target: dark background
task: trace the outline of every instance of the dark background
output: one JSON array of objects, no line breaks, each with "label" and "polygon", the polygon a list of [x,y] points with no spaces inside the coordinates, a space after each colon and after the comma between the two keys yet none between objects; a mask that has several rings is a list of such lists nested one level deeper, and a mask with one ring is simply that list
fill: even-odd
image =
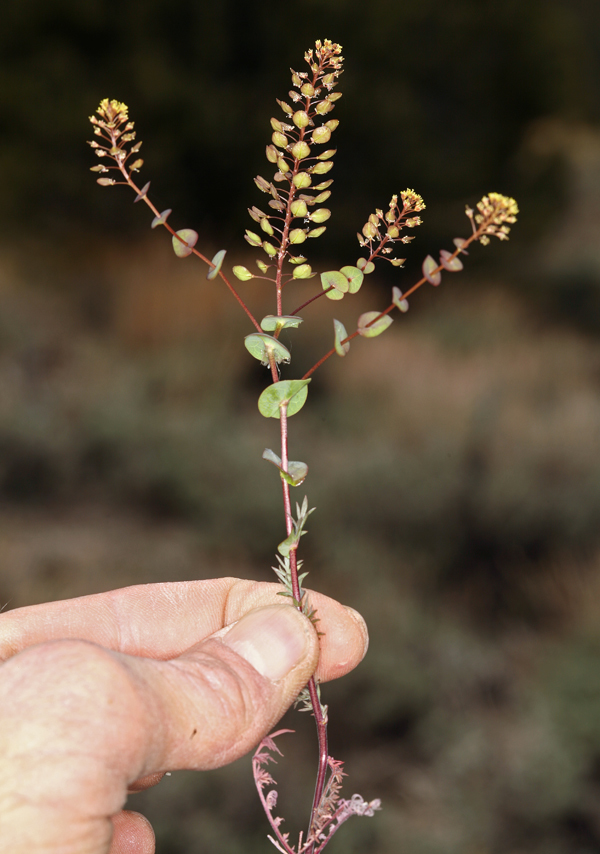
[{"label": "dark background", "polygon": [[[255,410],[266,377],[240,344],[249,327],[243,315],[194,260],[176,260],[165,233],[149,232],[150,217],[124,188],[99,188],[93,179],[88,118],[104,96],[126,102],[144,145],[142,177],[159,209],[172,207],[171,224],[199,230],[201,251],[229,250],[224,268],[256,260],[242,238],[249,206],[263,201],[251,178],[272,168],[263,159],[276,97],[286,99],[290,73],[317,37],[341,42],[347,67],[341,81],[331,218],[326,235],[311,245],[309,260],[318,270],[356,262],[356,233],[371,212],[408,185],[428,203],[404,270],[378,269],[353,302],[311,306],[302,327],[289,335],[293,377],[331,347],[331,313],[350,325],[361,311],[386,306],[391,285],[409,288],[424,258],[469,231],[463,208],[492,190],[516,197],[522,212],[507,244],[472,248],[466,271],[414,296],[410,311],[377,341],[357,341],[345,359],[331,359],[312,381],[307,407],[292,421],[292,456],[311,465],[305,488],[315,512],[302,546],[310,583],[363,611],[372,629],[371,651],[355,674],[323,690],[331,709],[332,753],[347,761],[348,791],[385,801],[382,814],[346,825],[329,850],[386,854],[595,854],[600,851],[600,402],[600,5],[594,0],[359,2],[348,0],[275,4],[8,0],[3,4],[0,51],[0,604],[9,608],[131,584],[228,574],[267,579],[283,526],[276,472],[259,458],[277,432]],[[163,854],[267,851],[266,831],[245,761],[211,774],[176,774],[131,803],[152,818]],[[279,773],[290,826],[301,825],[312,794],[311,719],[296,714]],[[258,315],[274,310],[263,286],[253,281],[239,288]]]}]

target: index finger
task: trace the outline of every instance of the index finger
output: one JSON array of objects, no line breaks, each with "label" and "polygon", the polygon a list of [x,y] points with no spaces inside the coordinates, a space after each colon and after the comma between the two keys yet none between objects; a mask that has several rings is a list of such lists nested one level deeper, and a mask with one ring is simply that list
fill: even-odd
[{"label": "index finger", "polygon": [[[285,602],[279,594],[282,589],[281,584],[250,581],[228,577],[209,580],[138,585],[93,595],[21,608],[0,614],[0,662],[32,645],[50,640],[73,638],[88,640],[110,649],[128,654],[164,660],[174,658],[193,645],[238,620],[244,614],[257,607]],[[321,594],[309,591],[310,602],[320,620],[319,631],[323,632],[317,677],[323,681],[339,678],[357,665],[364,656],[368,642],[365,623],[356,612]]]}]

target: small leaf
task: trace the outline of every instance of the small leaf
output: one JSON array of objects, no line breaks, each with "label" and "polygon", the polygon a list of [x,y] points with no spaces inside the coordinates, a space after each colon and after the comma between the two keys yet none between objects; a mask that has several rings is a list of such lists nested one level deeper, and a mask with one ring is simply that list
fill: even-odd
[{"label": "small leaf", "polygon": [[350,342],[342,343],[343,340],[348,337],[347,332],[343,324],[335,318],[333,321],[334,326],[335,342],[334,346],[337,353],[342,357],[346,355],[350,348]]},{"label": "small leaf", "polygon": [[461,249],[462,254],[468,255],[469,253],[462,247],[467,244],[467,240],[463,238],[458,237],[453,239],[453,243],[457,248]]},{"label": "small leaf", "polygon": [[161,215],[155,216],[151,224],[151,228],[153,229],[160,225],[164,225],[166,222],[168,217],[172,211],[172,209],[166,209],[159,214]]},{"label": "small leaf", "polygon": [[245,336],[244,343],[246,348],[253,357],[260,361],[264,365],[270,364],[271,356],[278,363],[290,364],[291,356],[287,348],[277,339],[269,335],[262,333],[253,333]]},{"label": "small leaf", "polygon": [[279,469],[281,478],[293,486],[299,486],[306,478],[308,471],[308,464],[298,461],[288,461],[287,471],[283,470],[280,457],[274,453],[271,449],[265,449],[262,455],[262,458],[274,464]]},{"label": "small leaf", "polygon": [[357,267],[348,265],[341,268],[340,272],[347,277],[349,283],[348,292],[353,294],[358,292],[362,284],[364,277],[364,273]]},{"label": "small leaf", "polygon": [[280,405],[287,403],[287,416],[290,417],[301,409],[306,400],[310,378],[302,380],[290,380],[282,381],[269,385],[262,393],[259,398],[258,405],[259,410],[264,417],[280,418]]},{"label": "small leaf", "polygon": [[409,307],[408,301],[406,299],[402,299],[402,293],[400,289],[394,286],[392,291],[393,295],[393,303],[400,311],[404,313],[408,311]]},{"label": "small leaf", "polygon": [[224,258],[226,254],[226,250],[219,250],[212,259],[211,264],[215,266],[211,268],[207,274],[207,279],[212,280],[216,278],[219,273],[221,269]]},{"label": "small leaf", "polygon": [[261,328],[267,332],[275,332],[277,335],[281,329],[288,328],[296,328],[303,322],[301,318],[295,315],[291,316],[284,316],[266,315],[261,321]]},{"label": "small leaf", "polygon": [[363,258],[359,258],[356,265],[365,275],[370,273],[374,271],[376,265],[372,261],[368,261]]},{"label": "small leaf", "polygon": [[310,265],[308,264],[302,264],[294,268],[293,275],[293,279],[306,279],[311,278],[314,274]]},{"label": "small leaf", "polygon": [[233,267],[233,272],[236,277],[237,278],[242,281],[247,281],[254,278],[254,274],[251,273],[245,266],[241,265],[237,265]]},{"label": "small leaf", "polygon": [[191,229],[183,229],[176,232],[176,235],[173,235],[172,240],[174,252],[179,257],[183,258],[192,254],[192,249],[195,245],[198,239],[198,233]]},{"label": "small leaf", "polygon": [[423,275],[425,279],[435,286],[439,285],[441,281],[441,272],[437,268],[439,266],[430,254],[423,260],[422,269]]},{"label": "small leaf", "polygon": [[388,328],[393,321],[389,315],[381,315],[381,312],[375,311],[371,311],[363,314],[359,317],[358,324],[358,331],[361,336],[369,338],[376,337]]},{"label": "small leaf", "polygon": [[263,451],[262,458],[272,463],[278,467],[282,466],[281,465],[281,458],[270,449],[267,448]]},{"label": "small leaf", "polygon": [[320,276],[323,289],[326,289],[332,287],[342,294],[348,293],[349,287],[349,281],[342,271],[329,271],[321,274]]},{"label": "small leaf", "polygon": [[299,461],[288,461],[288,468],[286,473],[281,467],[280,470],[280,474],[281,478],[294,487],[301,485],[304,481],[308,473],[308,466],[306,463]]},{"label": "small leaf", "polygon": [[453,258],[451,253],[446,250],[440,250],[440,263],[445,269],[451,272],[456,272],[462,270],[464,265],[458,257]]}]

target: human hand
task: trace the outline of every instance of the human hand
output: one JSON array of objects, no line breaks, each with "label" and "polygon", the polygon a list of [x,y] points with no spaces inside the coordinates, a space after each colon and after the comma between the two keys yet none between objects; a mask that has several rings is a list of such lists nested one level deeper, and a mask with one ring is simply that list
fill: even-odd
[{"label": "human hand", "polygon": [[122,809],[128,793],[156,784],[166,770],[216,768],[233,761],[252,749],[270,730],[314,672],[322,682],[348,673],[364,656],[368,642],[366,628],[359,614],[322,595],[309,593],[325,633],[320,642],[310,621],[278,596],[280,585],[225,578],[206,581],[142,585],[95,595],[14,610],[0,615],[0,810],[0,854],[153,854],[155,836],[145,817]]}]

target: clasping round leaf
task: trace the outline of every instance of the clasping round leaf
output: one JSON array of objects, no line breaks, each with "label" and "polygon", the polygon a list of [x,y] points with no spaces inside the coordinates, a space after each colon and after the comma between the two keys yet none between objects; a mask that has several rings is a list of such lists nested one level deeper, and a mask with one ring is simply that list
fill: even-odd
[{"label": "clasping round leaf", "polygon": [[357,267],[348,265],[341,268],[340,272],[345,275],[348,281],[348,292],[353,294],[358,292],[364,280],[364,274],[362,270]]},{"label": "clasping round leaf", "polygon": [[183,258],[192,254],[192,250],[197,241],[199,236],[197,232],[191,229],[183,229],[176,232],[176,233],[172,238],[173,247],[175,254],[179,257]]},{"label": "clasping round leaf", "polygon": [[407,312],[409,308],[409,304],[407,300],[402,298],[402,291],[398,287],[394,286],[392,291],[393,295],[393,304],[403,313]]},{"label": "clasping round leaf", "polygon": [[291,356],[286,347],[277,339],[269,335],[261,333],[252,333],[245,337],[244,342],[246,349],[257,359],[264,365],[269,365],[272,356],[276,363],[281,363],[290,364]]},{"label": "clasping round leaf", "polygon": [[456,272],[463,269],[463,262],[457,257],[452,257],[452,253],[446,250],[440,250],[440,263],[447,271]]},{"label": "clasping round leaf", "polygon": [[264,417],[281,418],[280,406],[287,404],[287,416],[290,417],[299,411],[305,403],[307,396],[307,388],[310,378],[302,380],[290,380],[282,381],[269,385],[262,393],[259,398],[258,405],[259,410]]},{"label": "clasping round leaf", "polygon": [[214,265],[207,274],[207,280],[214,280],[220,272],[226,252],[226,250],[219,250],[212,259],[211,264]]},{"label": "clasping round leaf", "polygon": [[350,342],[341,343],[343,340],[348,337],[344,324],[334,318],[333,322],[334,326],[335,342],[334,344],[337,354],[342,357],[346,355],[350,348]]},{"label": "clasping round leaf", "polygon": [[172,209],[167,209],[163,211],[157,216],[155,216],[151,224],[151,228],[153,229],[160,225],[164,225],[166,222],[168,217],[172,211]]},{"label": "clasping round leaf", "polygon": [[381,315],[381,312],[375,311],[371,311],[363,314],[359,317],[358,324],[358,331],[361,336],[369,338],[376,337],[388,328],[393,321],[389,314]]},{"label": "clasping round leaf", "polygon": [[302,322],[302,318],[295,315],[291,316],[286,316],[266,315],[261,321],[261,327],[266,332],[274,332],[278,333],[281,329],[288,328],[297,328]]},{"label": "clasping round leaf", "polygon": [[435,286],[439,285],[441,281],[441,272],[437,269],[439,265],[430,254],[424,260],[422,266],[423,275],[425,279]]}]

